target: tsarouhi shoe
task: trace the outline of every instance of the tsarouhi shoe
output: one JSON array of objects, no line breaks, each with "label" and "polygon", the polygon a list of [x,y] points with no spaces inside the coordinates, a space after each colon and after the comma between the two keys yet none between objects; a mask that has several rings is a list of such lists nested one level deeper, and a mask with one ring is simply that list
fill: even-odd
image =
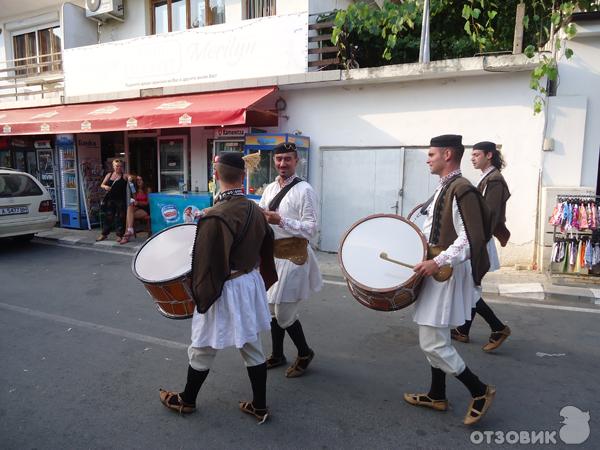
[{"label": "tsarouhi shoe", "polygon": [[[485,394],[481,396],[472,398],[468,408],[467,413],[464,419],[464,425],[471,425],[477,423],[486,413],[490,407],[496,394],[496,390],[494,386],[487,385]],[[479,410],[475,408],[475,403],[482,400],[483,400],[483,404],[479,406]]]},{"label": "tsarouhi shoe", "polygon": [[270,415],[268,408],[260,409],[255,408],[251,402],[239,402],[239,407],[242,412],[252,415],[258,420],[259,424],[262,424],[267,421]]},{"label": "tsarouhi shoe", "polygon": [[196,408],[195,404],[191,404],[185,403],[177,392],[167,391],[159,388],[160,395],[160,399],[164,406],[171,410],[179,412],[181,414],[188,414],[194,412]]},{"label": "tsarouhi shoe", "polygon": [[415,406],[421,406],[431,408],[438,411],[447,411],[449,403],[447,399],[441,400],[435,400],[430,398],[427,393],[414,394],[408,393],[404,393],[404,400],[408,403]]},{"label": "tsarouhi shoe", "polygon": [[489,339],[489,342],[482,347],[483,351],[488,352],[492,351],[496,349],[510,336],[511,332],[510,328],[506,325],[503,329],[497,332],[492,332]]},{"label": "tsarouhi shoe", "polygon": [[314,351],[311,349],[309,355],[302,357],[298,356],[293,364],[289,367],[286,370],[285,376],[288,378],[293,378],[302,376],[304,374],[315,355]]},{"label": "tsarouhi shoe", "polygon": [[453,328],[452,330],[451,328],[451,338],[454,340],[464,343],[468,343],[470,339],[469,340],[469,335],[460,332],[457,328]]}]

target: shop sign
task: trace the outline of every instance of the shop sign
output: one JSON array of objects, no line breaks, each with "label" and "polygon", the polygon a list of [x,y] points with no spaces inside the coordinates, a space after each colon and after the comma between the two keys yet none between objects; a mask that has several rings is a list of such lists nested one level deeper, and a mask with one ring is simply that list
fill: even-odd
[{"label": "shop sign", "polygon": [[27,143],[25,140],[16,138],[13,138],[11,142],[13,147],[20,147],[25,148],[23,147],[28,147]]},{"label": "shop sign", "polygon": [[184,85],[195,85],[225,81],[304,73],[308,71],[308,12],[302,12],[265,17],[239,22],[233,22],[191,29],[175,33],[166,33],[140,37],[97,45],[89,45],[66,48],[62,53],[65,81],[65,95],[74,96]]},{"label": "shop sign", "polygon": [[4,125],[3,128],[3,133],[11,133],[11,126],[7,125]]},{"label": "shop sign", "polygon": [[224,138],[243,137],[249,132],[249,128],[242,127],[240,128],[228,128],[222,127],[215,130],[215,138]]},{"label": "shop sign", "polygon": [[191,125],[192,121],[192,117],[186,113],[179,117],[179,124],[182,125]]},{"label": "shop sign", "polygon": [[51,146],[50,140],[37,140],[39,141],[34,141],[34,148],[39,149],[49,149],[53,148]]},{"label": "shop sign", "polygon": [[138,126],[138,122],[137,119],[133,118],[129,118],[126,122],[126,127],[129,128],[135,128]]},{"label": "shop sign", "polygon": [[81,123],[81,130],[89,130],[93,127],[91,127],[91,122],[90,122],[86,120]]},{"label": "shop sign", "polygon": [[50,130],[50,125],[46,123],[43,123],[40,127],[40,131],[44,133],[49,132]]}]

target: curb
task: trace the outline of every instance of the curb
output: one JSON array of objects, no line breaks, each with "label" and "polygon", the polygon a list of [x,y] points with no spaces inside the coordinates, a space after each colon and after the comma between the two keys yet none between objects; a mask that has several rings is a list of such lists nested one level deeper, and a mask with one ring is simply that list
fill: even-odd
[{"label": "curb", "polygon": [[[575,286],[569,286],[554,284],[550,282],[504,283],[483,282],[482,293],[490,295],[499,295],[509,297],[517,297],[543,301],[553,296],[569,297],[573,300],[585,301],[600,306],[600,289]],[[55,243],[75,247],[82,247],[101,250],[118,250],[125,254],[135,255],[144,242],[134,245],[127,244],[121,245],[113,240],[109,240],[97,242],[91,242],[84,237],[66,236],[44,236],[36,235],[32,241]],[[331,270],[331,264],[326,264],[324,268],[321,262],[321,268],[324,281],[328,281],[345,284],[345,279],[341,274]]]}]

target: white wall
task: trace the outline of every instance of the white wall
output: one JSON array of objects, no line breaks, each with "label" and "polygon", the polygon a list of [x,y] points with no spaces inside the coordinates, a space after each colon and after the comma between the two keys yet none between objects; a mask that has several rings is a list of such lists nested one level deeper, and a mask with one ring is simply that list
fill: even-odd
[{"label": "white wall", "polygon": [[144,36],[151,33],[151,20],[149,16],[150,11],[146,0],[124,0],[124,23],[113,19],[106,22],[99,27],[99,43],[111,42],[140,36]]},{"label": "white wall", "polygon": [[[600,35],[586,37],[577,37],[568,43],[569,47],[573,49],[575,55],[569,60],[562,59],[559,66],[560,83],[558,87],[558,96],[583,96],[587,98],[587,116],[585,122],[585,139],[583,145],[583,155],[581,163],[581,177],[580,186],[596,186],[600,146]],[[600,31],[600,23],[596,23],[595,28]],[[576,151],[574,148],[568,151]]]},{"label": "white wall", "polygon": [[[320,146],[403,146],[409,149],[416,146],[427,146],[431,137],[439,134],[452,133],[462,134],[465,145],[471,145],[482,140],[490,140],[502,144],[507,166],[504,173],[513,195],[507,206],[507,222],[512,233],[511,242],[501,253],[503,265],[532,263],[537,199],[537,184],[542,136],[543,117],[532,114],[533,93],[529,88],[529,73],[515,73],[491,76],[433,81],[280,91],[281,96],[288,102],[285,113],[290,119],[280,121],[281,131],[292,132],[297,129],[311,138],[310,181],[321,193]],[[463,160],[466,175],[476,182],[476,174],[469,168],[468,151]],[[370,183],[367,179],[356,182]]]},{"label": "white wall", "polygon": [[332,11],[336,9],[346,9],[349,4],[354,3],[352,0],[310,0],[309,13],[312,14],[318,14]]}]

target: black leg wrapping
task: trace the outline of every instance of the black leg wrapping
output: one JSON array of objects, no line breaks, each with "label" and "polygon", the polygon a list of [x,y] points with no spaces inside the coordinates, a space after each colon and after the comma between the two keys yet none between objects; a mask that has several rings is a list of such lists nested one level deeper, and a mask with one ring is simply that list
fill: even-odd
[{"label": "black leg wrapping", "polygon": [[461,333],[468,336],[469,335],[471,326],[477,311],[476,308],[472,308],[471,315],[471,319],[466,321],[465,324],[462,325],[456,328]]},{"label": "black leg wrapping", "polygon": [[485,303],[483,299],[480,299],[476,304],[476,311],[488,324],[493,332],[501,331],[505,326],[498,318],[489,306]]},{"label": "black leg wrapping", "polygon": [[486,391],[487,386],[479,380],[479,379],[467,366],[461,374],[457,375],[457,379],[463,383],[467,388],[470,392],[472,397],[476,397],[484,395]]},{"label": "black leg wrapping", "polygon": [[299,357],[304,357],[309,355],[311,351],[306,341],[300,321],[296,320],[291,326],[286,329],[286,330],[293,342],[297,348]]},{"label": "black leg wrapping", "polygon": [[276,318],[272,318],[271,323],[272,350],[272,356],[275,358],[281,358],[283,355],[283,349],[285,334],[285,330],[279,326]]},{"label": "black leg wrapping", "polygon": [[430,391],[429,391],[428,395],[431,399],[436,400],[446,400],[446,375],[444,371],[438,368],[431,367],[432,378]]},{"label": "black leg wrapping", "polygon": [[253,394],[253,399],[252,403],[255,409],[266,409],[266,391],[267,369],[266,362],[259,365],[247,367],[248,374],[251,383]]},{"label": "black leg wrapping", "polygon": [[190,366],[188,366],[187,382],[186,383],[185,389],[180,395],[182,399],[185,403],[191,404],[195,404],[197,397],[201,387],[209,373],[209,370],[203,371],[199,371],[194,369]]}]

